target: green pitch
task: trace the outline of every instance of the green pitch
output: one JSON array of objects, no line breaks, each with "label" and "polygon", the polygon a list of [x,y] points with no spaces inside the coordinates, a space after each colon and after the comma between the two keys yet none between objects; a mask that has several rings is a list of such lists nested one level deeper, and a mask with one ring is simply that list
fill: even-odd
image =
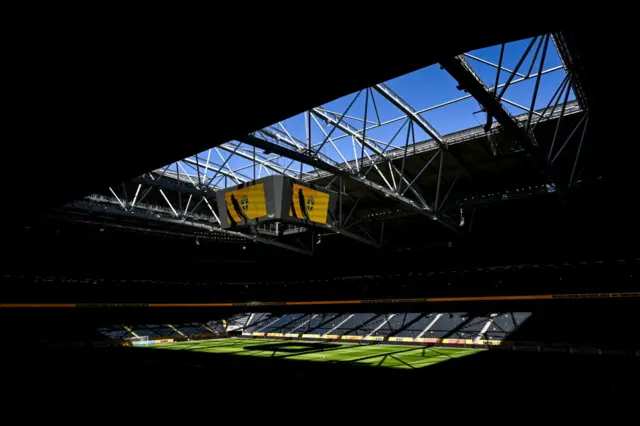
[{"label": "green pitch", "polygon": [[466,356],[482,351],[482,349],[466,348],[449,348],[380,344],[374,344],[364,345],[355,343],[321,342],[297,340],[284,340],[227,338],[210,340],[181,342],[147,346],[159,350],[181,350],[242,356],[281,358],[292,360],[318,361],[328,363],[349,363],[401,369],[414,369],[424,367],[452,359]]}]

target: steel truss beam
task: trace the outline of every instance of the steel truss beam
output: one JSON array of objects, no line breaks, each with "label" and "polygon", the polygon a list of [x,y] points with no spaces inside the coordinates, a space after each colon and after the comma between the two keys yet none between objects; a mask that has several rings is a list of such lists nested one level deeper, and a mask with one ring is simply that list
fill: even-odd
[{"label": "steel truss beam", "polygon": [[440,148],[441,150],[450,154],[465,171],[468,176],[473,180],[473,177],[466,162],[453,152],[449,150],[449,146],[445,142],[439,133],[408,103],[403,99],[388,86],[383,83],[374,86],[373,88],[392,104],[400,110],[415,123],[426,133],[427,133]]},{"label": "steel truss beam", "polygon": [[145,175],[144,175],[131,179],[131,182],[161,189],[164,189],[179,192],[184,194],[204,196],[211,196],[214,191],[208,191],[196,188],[197,187],[186,185],[185,183],[175,184],[165,179],[153,179]]},{"label": "steel truss beam", "polygon": [[[417,124],[421,128],[433,139],[435,146],[439,147],[441,155],[446,151],[452,155],[473,181],[473,177],[470,172],[464,161],[457,156],[452,152],[448,150],[448,146],[440,135],[427,121],[416,112],[415,109],[396,94],[387,86],[383,84],[375,85],[375,90],[377,91],[393,105],[406,114],[412,122]],[[395,188],[395,192],[399,195],[403,196],[407,189],[411,191],[426,208],[431,209],[420,193],[413,185],[419,176],[427,167],[426,165],[410,182],[405,175],[404,166],[404,161],[407,157],[408,151],[407,151],[409,140],[407,139],[404,149],[402,169],[398,170],[384,154],[389,145],[387,143],[385,148],[381,150],[375,145],[375,141],[366,145],[379,157],[384,158],[390,166],[392,179],[394,176],[394,172],[401,176],[401,181]],[[329,122],[331,122],[342,131],[361,141],[361,145],[364,152],[364,146],[367,140],[364,132],[360,134],[350,127],[348,123],[337,120],[323,109],[315,109],[315,114]],[[392,189],[376,165],[374,161],[367,152],[367,156],[372,164],[367,171],[373,167],[381,176],[387,185]],[[436,193],[435,206],[433,210],[437,217],[439,212],[438,208],[439,204],[438,193]],[[438,172],[438,188],[442,177],[442,160]],[[409,127],[407,136],[409,139],[409,133],[413,134],[413,128]],[[406,189],[403,189],[404,184],[406,184]],[[415,138],[412,144],[415,145]],[[320,114],[325,112],[327,115]],[[363,176],[366,177],[366,171]]]},{"label": "steel truss beam", "polygon": [[583,84],[583,68],[576,57],[577,55],[570,54],[572,50],[571,45],[563,33],[553,33],[551,38],[564,67],[571,72],[572,76],[571,84],[573,91],[580,106],[583,110],[587,110],[589,102],[586,91]]},{"label": "steel truss beam", "polygon": [[[273,160],[277,159],[277,155],[275,158],[270,158],[265,155],[262,155],[258,153],[253,153],[250,155],[245,152],[238,151],[240,156],[251,161],[280,174],[300,179],[311,176],[319,176],[319,170],[314,168],[314,172],[303,172],[301,171],[299,175],[289,171],[291,167],[291,163],[285,167],[272,163]],[[292,145],[284,140],[281,136],[274,132],[266,131],[264,129],[257,132],[285,143],[291,146],[295,147],[295,144]],[[242,144],[235,145],[240,149],[247,151],[247,147],[242,147]],[[302,152],[308,149],[306,147],[301,149],[295,148]],[[227,150],[223,144],[220,148]],[[227,144],[233,146],[230,142]],[[324,156],[327,160],[329,157]],[[249,165],[246,168],[253,166]]]},{"label": "steel truss beam", "polygon": [[[291,136],[283,137],[277,129],[270,128],[268,129],[261,129],[259,132],[283,142],[300,151],[303,151],[307,149],[302,142],[296,139]],[[332,161],[331,158],[321,153],[317,154],[325,161]]]},{"label": "steel truss beam", "polygon": [[[280,174],[287,175],[291,177],[296,177],[294,173],[290,172],[286,174],[286,168],[281,166],[275,166],[266,160],[260,160],[259,158],[255,158],[256,162],[273,171]],[[227,143],[219,146],[219,148],[238,156],[251,161],[255,161],[254,160],[253,156],[245,153],[239,150],[233,150],[237,147],[235,145]]]},{"label": "steel truss beam", "polygon": [[518,123],[506,110],[492,92],[491,93],[462,56],[445,59],[440,62],[441,66],[459,83],[460,87],[464,89],[480,103],[484,108],[489,116],[493,116],[502,127],[504,132],[512,138],[526,150],[533,159],[538,168],[545,174],[549,181],[559,189],[559,182],[552,169],[545,160],[545,155],[537,144],[526,130],[518,125]]},{"label": "steel truss beam", "polygon": [[[248,169],[253,168],[253,157],[251,154],[251,160],[249,164],[245,164],[239,167],[233,168],[232,171],[246,178],[249,182],[252,178],[248,177],[240,172]],[[278,157],[272,157],[270,158],[263,155],[257,154],[256,157],[273,165],[272,161],[278,159]],[[236,144],[237,150],[243,149],[246,151],[247,150],[240,144]],[[229,152],[227,146],[221,145],[216,148],[224,146],[223,150]],[[241,157],[247,159],[247,152],[241,152],[245,155]],[[261,164],[260,164],[263,169],[268,172],[268,168]],[[275,166],[282,167],[276,163]],[[269,169],[270,170],[274,171],[273,169]],[[231,158],[231,156],[227,158]]]},{"label": "steel truss beam", "polygon": [[[167,203],[169,209],[155,205],[138,203],[135,208],[136,209],[130,207],[129,209],[123,207],[122,210],[129,212],[135,211],[142,212],[146,212],[150,214],[165,214],[171,216],[176,216],[170,203]],[[100,195],[90,195],[85,197],[83,201],[95,204],[108,204],[114,207],[123,206],[117,200]],[[213,221],[216,217],[209,215],[205,215],[191,211],[191,212],[182,214],[177,217],[182,218],[196,220]],[[165,197],[165,203],[167,200]],[[78,203],[82,203],[79,200]]]},{"label": "steel truss beam", "polygon": [[[251,180],[251,178],[236,171],[230,169],[227,171],[223,170],[222,167],[215,167],[208,165],[203,164],[200,160],[196,161],[189,158],[185,158],[187,159],[181,160],[188,164],[197,167],[201,167],[205,169],[227,177],[237,182],[242,182]],[[242,179],[237,178],[239,174]],[[221,144],[218,148],[222,148]],[[211,164],[215,164],[212,161]]]},{"label": "steel truss beam", "polygon": [[340,228],[324,225],[318,225],[317,227],[329,230],[333,233],[329,235],[339,234],[365,244],[373,246],[377,248],[381,248],[381,244],[372,239],[365,237],[347,230],[346,228]]},{"label": "steel truss beam", "polygon": [[[447,106],[456,103],[472,98],[470,94],[432,106],[424,108],[415,112],[421,114]],[[559,65],[548,69],[539,74],[535,73],[527,77],[515,79],[510,82],[511,86],[536,78],[540,75],[544,75],[565,69],[564,65]],[[404,115],[367,127],[367,131],[387,125],[408,118]],[[334,142],[350,136],[348,135],[340,135],[332,138]],[[497,89],[503,88],[506,84],[502,83],[497,85]],[[362,133],[362,130],[358,130],[358,133]]]},{"label": "steel truss beam", "polygon": [[237,139],[241,142],[291,159],[306,164],[310,165],[316,168],[359,183],[366,187],[395,201],[412,210],[438,221],[450,229],[461,234],[461,230],[447,218],[436,214],[430,207],[418,205],[416,202],[384,187],[361,176],[354,174],[318,159],[307,153],[301,153],[265,140],[252,135],[248,135]]},{"label": "steel truss beam", "polygon": [[[559,116],[564,116],[574,114],[581,111],[577,101],[569,101],[566,105],[562,103],[558,105],[553,106],[553,101],[547,108],[538,110],[533,113],[541,115],[533,126],[533,128],[542,122],[558,119]],[[445,142],[449,145],[463,143],[471,139],[484,137],[487,133],[482,125],[450,134],[445,137]],[[416,142],[415,146],[410,148],[410,155],[414,155],[439,149],[437,145],[430,139]],[[386,151],[382,157],[373,154],[371,163],[379,164],[386,162],[390,159],[395,160],[402,157],[397,154],[405,149],[396,147],[392,150]],[[528,113],[513,117],[520,123],[526,121]],[[346,167],[351,169],[352,163],[356,160],[352,160],[346,163],[334,163],[342,168]],[[564,105],[566,109],[564,114],[560,114],[559,107]],[[328,172],[322,172],[322,179],[330,176]],[[341,135],[334,139],[335,140],[350,135]],[[468,94],[467,98],[473,97]],[[494,124],[493,129],[497,128]],[[535,77],[536,74],[531,74]],[[315,175],[309,175],[310,177]],[[281,156],[276,157],[281,158]]]},{"label": "steel truss beam", "polygon": [[[380,150],[380,148],[374,144],[375,142],[372,144],[370,139],[365,137],[354,129],[346,122],[338,120],[329,113],[326,113],[323,109],[315,108],[310,111],[320,118],[332,124],[345,133],[349,134],[357,140],[364,146],[368,148],[377,155],[381,157],[386,158],[384,155],[384,150]],[[423,205],[427,210],[431,210],[421,193],[411,186],[411,191]],[[388,159],[386,159],[392,172],[396,172],[404,182],[408,184],[409,182],[399,169]]]},{"label": "steel truss beam", "polygon": [[381,244],[373,240],[343,229],[337,228],[327,228],[338,234],[342,235],[360,242],[366,244],[379,248],[381,247]]},{"label": "steel truss beam", "polygon": [[213,225],[194,221],[156,215],[145,214],[141,212],[133,211],[126,211],[119,208],[110,206],[108,207],[75,202],[67,205],[68,208],[89,212],[105,214],[112,216],[121,216],[129,218],[135,218],[154,221],[169,224],[198,229],[198,230],[224,234],[241,238],[267,244],[306,255],[312,255],[310,251],[306,250],[255,234],[245,234],[240,232],[222,229]]},{"label": "steel truss beam", "polygon": [[[204,190],[216,190],[224,188],[218,184],[226,177],[220,173],[215,173],[212,177],[207,174],[207,170],[217,170],[208,165],[203,165],[204,171],[199,173],[200,179],[196,181],[193,180],[199,177],[191,174],[183,175],[185,174],[179,174],[166,168],[164,169],[158,169],[153,172],[161,177],[163,176],[180,182]],[[196,171],[196,167],[186,162],[185,163],[188,167]],[[184,162],[184,159],[179,161]],[[215,180],[216,184],[213,184]],[[217,182],[216,177],[218,177]]]}]

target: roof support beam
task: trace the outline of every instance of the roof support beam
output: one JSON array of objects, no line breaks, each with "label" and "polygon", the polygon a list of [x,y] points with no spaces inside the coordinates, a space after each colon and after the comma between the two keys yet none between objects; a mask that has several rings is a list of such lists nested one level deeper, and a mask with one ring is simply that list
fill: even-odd
[{"label": "roof support beam", "polygon": [[185,194],[205,196],[206,195],[212,195],[213,191],[204,191],[192,186],[189,186],[181,182],[181,184],[173,184],[164,178],[158,179],[152,179],[145,175],[131,179],[131,182],[135,183],[149,186],[161,189],[169,190],[179,192]]},{"label": "roof support beam", "polygon": [[579,56],[575,51],[574,46],[571,42],[571,36],[566,36],[562,32],[552,34],[552,40],[564,67],[573,77],[571,81],[572,88],[580,107],[584,110],[588,110],[590,98],[587,95],[587,91],[584,85],[585,78],[583,65],[580,63]]},{"label": "roof support beam", "polygon": [[135,211],[128,211],[115,207],[94,206],[84,203],[76,203],[69,203],[66,207],[71,209],[97,213],[112,216],[123,216],[129,218],[138,218],[147,221],[155,221],[180,226],[194,228],[199,230],[225,234],[274,246],[307,255],[312,255],[310,251],[296,247],[258,235],[246,234],[240,232],[222,229],[218,227],[205,223],[156,215],[150,215]]},{"label": "roof support beam", "polygon": [[[283,137],[277,129],[269,128],[260,130],[257,132],[267,136],[283,142],[295,149],[302,152],[308,149],[305,145],[301,146],[302,142],[296,139],[291,136]],[[321,153],[317,153],[321,158],[326,161],[331,161],[330,157],[327,156]],[[331,142],[331,138],[327,140]],[[283,125],[283,129],[285,129]]]},{"label": "roof support beam", "polygon": [[[332,124],[345,133],[346,133],[353,137],[377,155],[385,158],[384,153],[379,147],[371,143],[370,139],[366,138],[346,122],[337,120],[332,114],[318,108],[315,108],[310,111],[320,118]],[[387,159],[389,165],[400,177],[406,184],[410,183],[407,179],[390,160]],[[421,193],[411,186],[411,191],[417,198],[422,203],[426,206],[428,206]]]},{"label": "roof support beam", "polygon": [[374,240],[370,238],[365,237],[356,233],[346,230],[348,229],[338,227],[323,225],[316,225],[316,227],[328,230],[333,233],[328,235],[332,235],[339,234],[352,239],[361,243],[373,246],[373,247],[380,248],[381,244]]},{"label": "roof support beam", "polygon": [[[282,167],[277,167],[265,160],[261,160],[256,157],[255,161],[260,164],[269,169],[279,174],[284,174],[289,176],[294,177],[293,173],[286,173],[286,170]],[[246,154],[240,150],[236,150],[234,154],[245,159],[249,160],[254,161],[253,156]],[[224,144],[219,146],[219,148],[224,150],[228,152],[234,152],[235,145],[229,144]],[[241,141],[240,139],[237,140]]]},{"label": "roof support beam", "polygon": [[[217,168],[210,165],[203,164],[199,161],[197,162],[189,158],[185,158],[187,159],[181,160],[190,165],[203,168],[206,170],[212,171],[219,174],[227,177],[237,182],[239,181],[242,182],[235,174],[230,172],[231,171],[226,171],[221,168]],[[250,178],[243,175],[239,175],[244,179],[250,180]],[[211,162],[210,164],[215,164]]]},{"label": "roof support beam", "polygon": [[410,104],[405,101],[388,86],[383,83],[372,87],[392,104],[404,113],[426,133],[427,133],[442,150],[449,153],[465,171],[472,180],[473,176],[469,170],[467,163],[454,153],[450,151],[448,146],[440,135]]},{"label": "roof support beam", "polygon": [[458,56],[451,58],[445,59],[440,62],[441,66],[459,83],[460,87],[464,89],[480,103],[485,109],[488,115],[495,117],[496,121],[501,125],[505,133],[511,137],[527,151],[538,167],[555,186],[559,190],[557,179],[555,179],[552,170],[544,159],[544,154],[537,144],[525,130],[519,126],[517,121],[512,117],[495,97],[493,93],[489,92],[484,84],[467,63],[463,56]]},{"label": "roof support beam", "polygon": [[447,218],[435,214],[432,208],[420,205],[414,201],[389,190],[382,186],[363,177],[356,175],[320,160],[307,154],[291,150],[285,147],[264,140],[252,135],[248,135],[237,139],[246,144],[304,163],[333,174],[359,183],[374,191],[400,203],[405,207],[439,221],[441,223],[457,233],[462,233],[460,229]]}]

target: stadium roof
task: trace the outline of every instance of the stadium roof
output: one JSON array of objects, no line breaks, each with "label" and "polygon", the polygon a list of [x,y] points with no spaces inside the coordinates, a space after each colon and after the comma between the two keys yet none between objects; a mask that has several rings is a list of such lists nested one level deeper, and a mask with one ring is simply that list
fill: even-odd
[{"label": "stadium roof", "polygon": [[[440,139],[447,145],[460,142],[484,135],[483,128],[487,121],[484,109],[471,94],[465,93],[454,78],[437,63],[411,73],[348,95],[271,125],[252,134],[287,148],[303,152],[310,147],[320,159],[345,170],[358,170],[360,165],[379,157],[396,158],[402,155],[406,144],[410,154],[414,153],[414,145],[421,145],[421,149],[436,148]],[[542,112],[548,104],[555,102],[559,86],[565,89],[567,71],[554,40],[539,36],[491,47],[465,53],[463,57],[492,92],[497,82],[504,108],[512,115],[523,115],[520,120],[528,119],[528,113],[533,104],[535,122],[542,117]],[[254,160],[252,146],[238,141],[231,141],[168,165],[160,169],[215,188],[231,186],[270,174],[283,174],[303,180],[313,180],[317,175],[315,167],[278,155],[269,155],[258,149]],[[559,104],[576,99],[572,85],[562,93]],[[500,125],[493,121],[491,129],[495,130]],[[407,127],[412,127],[412,131],[407,140]],[[547,109],[545,119],[553,112]],[[256,176],[252,176],[254,163]],[[415,119],[408,118],[414,113]]]},{"label": "stadium roof", "polygon": [[[563,192],[579,183],[581,171],[576,169],[587,124],[587,101],[578,76],[570,67],[572,60],[562,35],[554,32],[449,57],[435,64],[384,83],[379,83],[172,163],[66,206],[73,212],[98,213],[118,219],[133,218],[143,222],[163,222],[167,228],[186,227],[192,235],[225,234],[231,239],[246,238],[305,253],[310,251],[291,244],[289,235],[303,232],[304,228],[290,227],[282,238],[274,238],[270,225],[243,233],[219,229],[219,213],[212,197],[215,191],[275,174],[292,177],[344,195],[341,199],[347,216],[335,231],[365,243],[380,245],[371,228],[362,227],[367,220],[375,217],[378,221],[401,214],[422,214],[445,226],[448,230],[460,234],[465,232],[461,207],[465,201],[497,196],[508,198],[521,190],[530,194]],[[359,225],[347,232],[350,218]]]}]

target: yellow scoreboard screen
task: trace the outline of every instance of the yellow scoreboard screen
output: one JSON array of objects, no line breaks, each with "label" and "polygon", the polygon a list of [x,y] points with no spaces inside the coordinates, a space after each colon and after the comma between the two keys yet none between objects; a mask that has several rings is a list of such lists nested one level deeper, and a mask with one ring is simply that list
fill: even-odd
[{"label": "yellow scoreboard screen", "polygon": [[301,219],[323,224],[327,223],[330,195],[326,193],[322,192],[294,183],[293,185],[292,204],[289,215]]},{"label": "yellow scoreboard screen", "polygon": [[267,209],[264,184],[257,184],[224,193],[226,207],[228,214],[227,223],[238,222],[246,220],[259,218],[267,215]]}]

